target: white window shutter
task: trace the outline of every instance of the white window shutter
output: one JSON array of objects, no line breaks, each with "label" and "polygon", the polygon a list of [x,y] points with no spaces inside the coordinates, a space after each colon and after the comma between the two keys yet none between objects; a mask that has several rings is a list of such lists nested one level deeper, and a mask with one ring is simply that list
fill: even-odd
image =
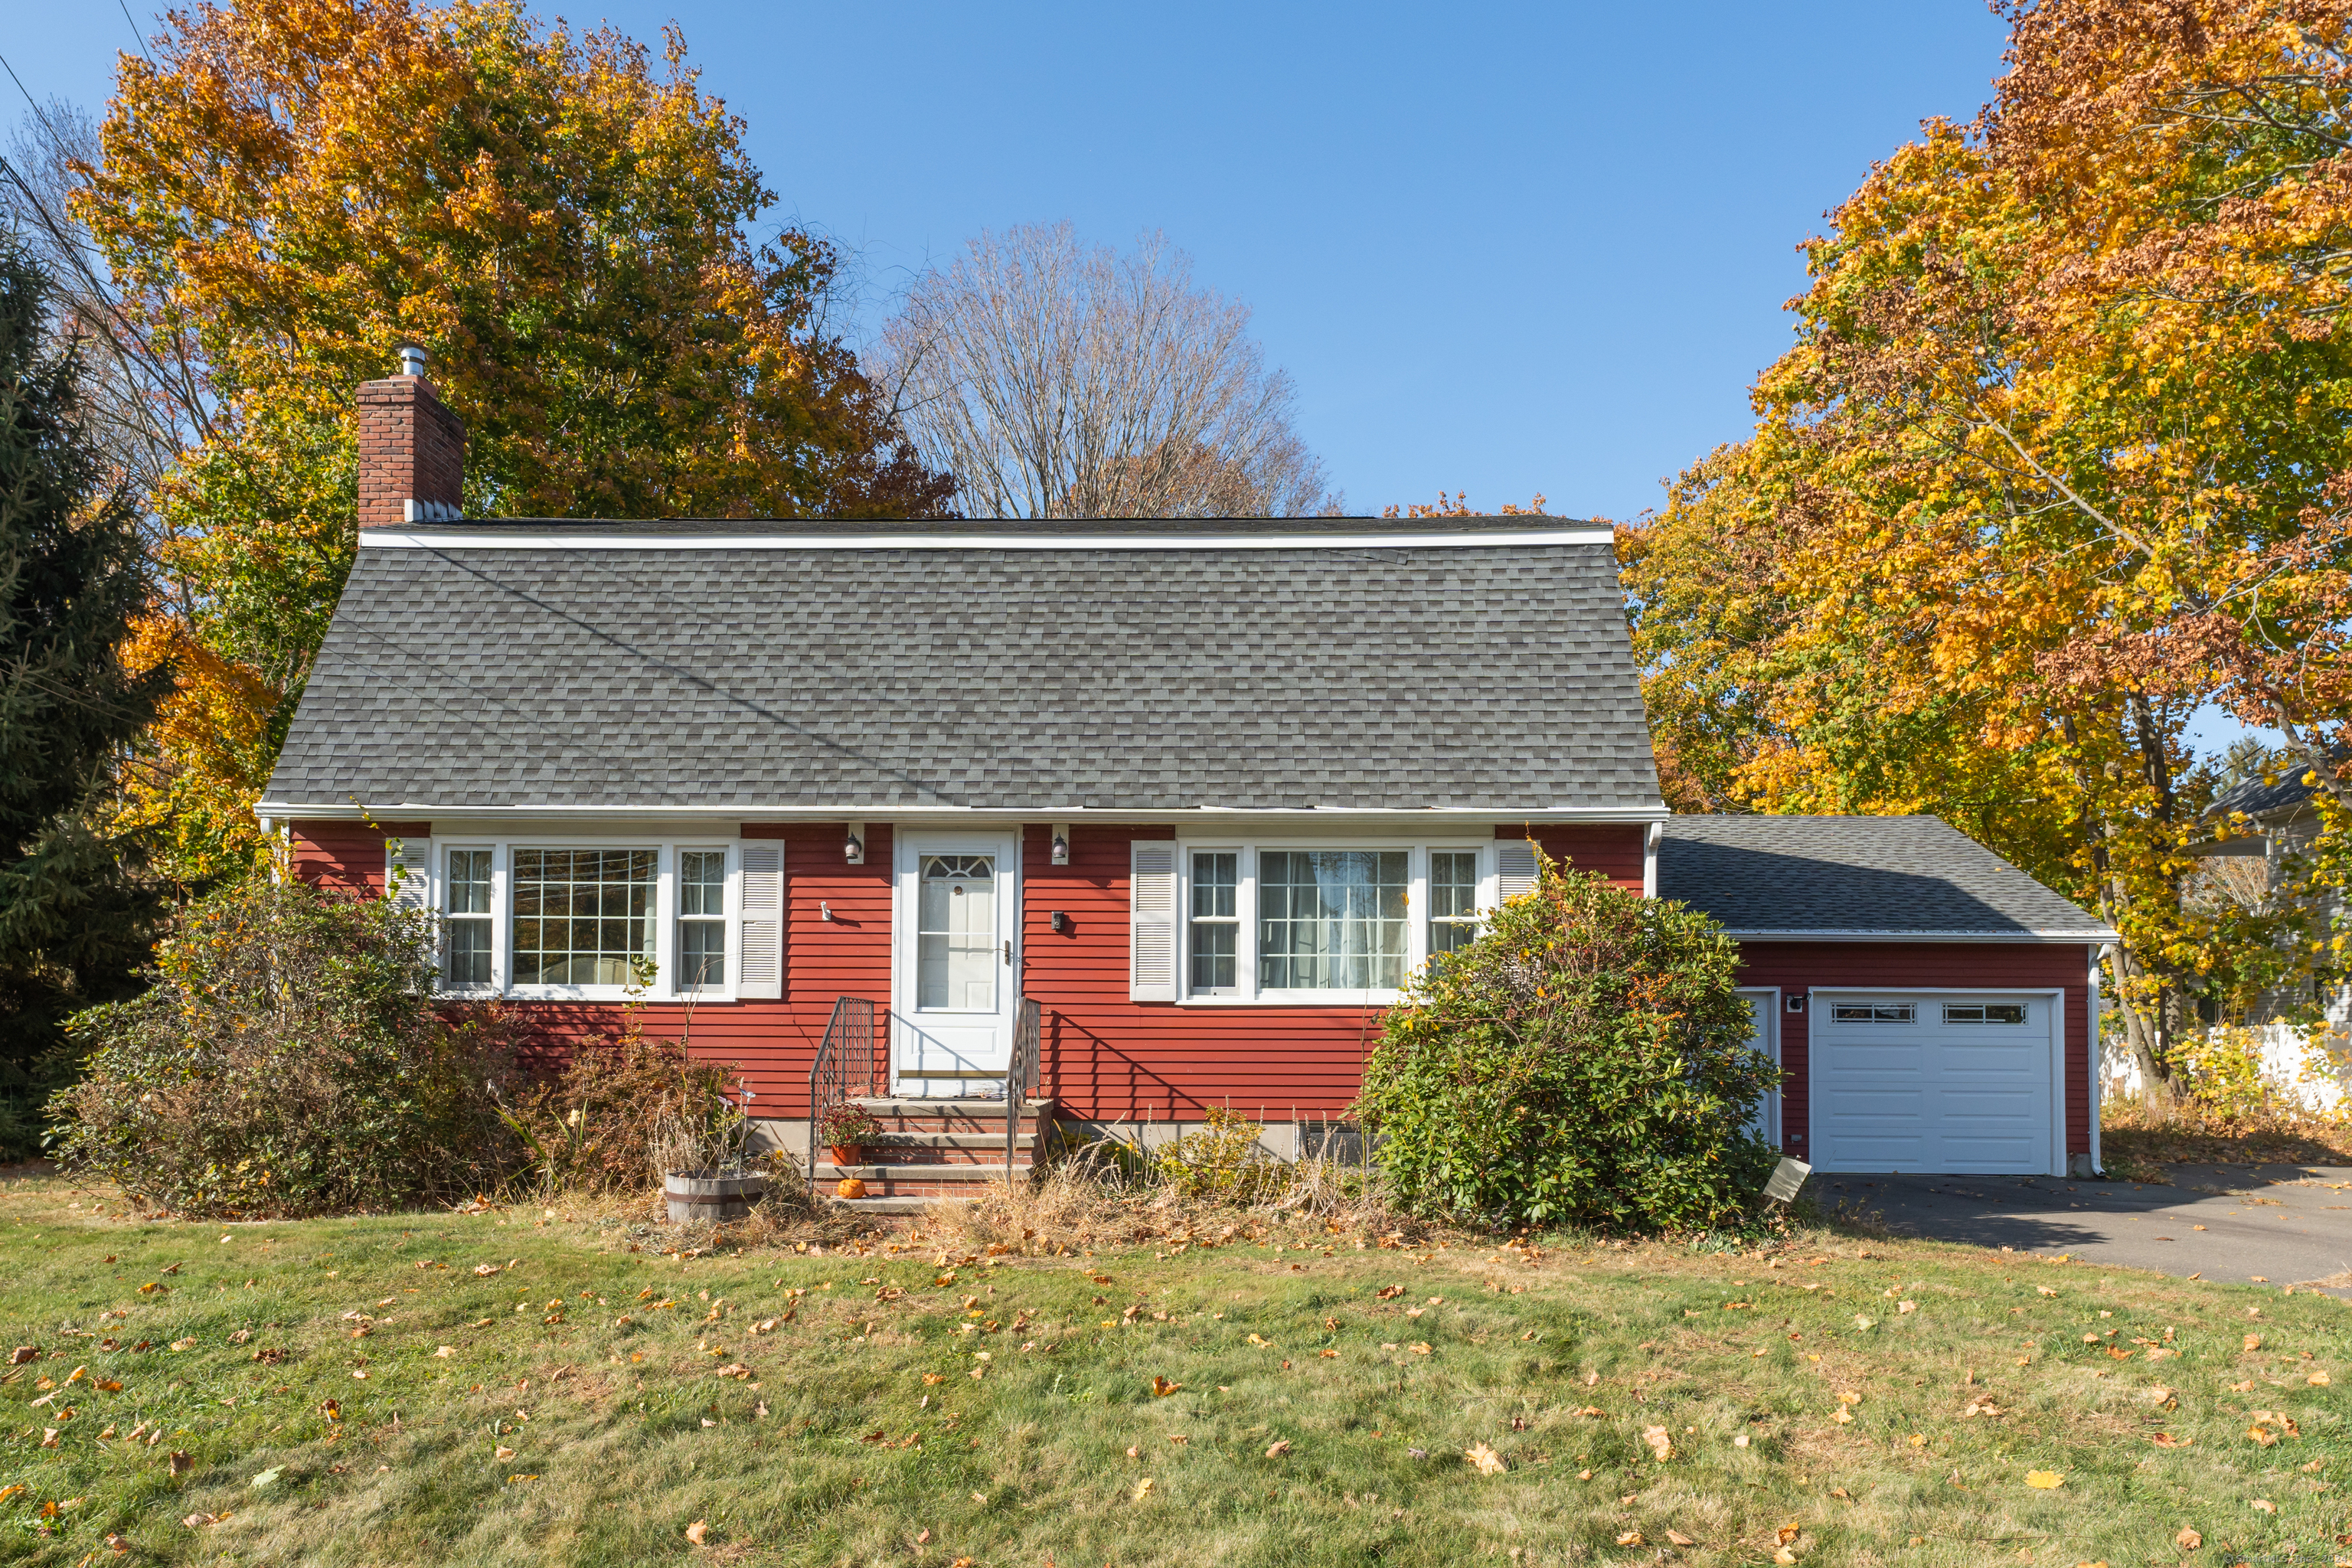
[{"label": "white window shutter", "polygon": [[[430,908],[431,846],[428,838],[385,838],[386,889],[394,902],[403,908],[421,910]],[[395,866],[402,873],[395,882],[393,873]]]},{"label": "white window shutter", "polygon": [[1522,840],[1502,842],[1497,850],[1498,893],[1501,900],[1506,901],[1529,891],[1537,885],[1538,865],[1535,847],[1532,843]]},{"label": "white window shutter", "polygon": [[1131,841],[1130,893],[1130,1000],[1172,1002],[1176,997],[1178,930],[1176,847],[1172,840]]},{"label": "white window shutter", "polygon": [[741,932],[738,997],[750,999],[778,999],[782,998],[783,914],[783,853],[780,841],[743,841],[739,851],[741,877]]}]

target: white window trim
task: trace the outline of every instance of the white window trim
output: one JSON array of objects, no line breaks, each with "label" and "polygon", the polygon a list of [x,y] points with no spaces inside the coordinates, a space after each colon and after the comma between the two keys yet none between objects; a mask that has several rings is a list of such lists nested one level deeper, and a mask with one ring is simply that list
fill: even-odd
[{"label": "white window trim", "polygon": [[[1181,911],[1177,1005],[1206,1008],[1241,1006],[1263,1007],[1391,1005],[1402,994],[1398,989],[1275,989],[1258,985],[1258,856],[1265,851],[1329,850],[1403,850],[1407,851],[1406,965],[1408,974],[1417,973],[1427,959],[1428,857],[1433,850],[1478,854],[1477,910],[1483,917],[1499,906],[1499,889],[1493,838],[1344,838],[1285,837],[1257,840],[1204,837],[1178,838],[1178,907]],[[1230,992],[1195,994],[1192,986],[1192,858],[1193,852],[1238,852],[1236,986]]]},{"label": "white window trim", "polygon": [[[436,994],[478,999],[500,998],[520,1001],[625,1002],[632,998],[630,987],[617,985],[520,985],[513,982],[512,941],[513,858],[518,848],[572,849],[652,848],[656,854],[655,912],[655,983],[638,994],[644,1001],[711,1003],[738,1001],[742,938],[740,842],[705,836],[535,834],[509,838],[456,836],[429,838],[429,905],[440,920],[447,894],[446,854],[451,849],[490,849],[493,853],[491,910],[492,934],[492,983],[488,985],[449,985],[436,981]],[[725,893],[726,959],[722,986],[683,992],[677,985],[679,853],[686,850],[719,851],[726,855]]]}]

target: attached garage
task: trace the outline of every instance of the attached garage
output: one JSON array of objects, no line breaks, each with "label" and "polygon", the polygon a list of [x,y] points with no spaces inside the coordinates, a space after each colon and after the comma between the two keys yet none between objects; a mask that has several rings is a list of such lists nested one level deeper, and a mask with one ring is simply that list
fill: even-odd
[{"label": "attached garage", "polygon": [[1766,1137],[1822,1172],[2064,1175],[2096,1169],[2095,1054],[2092,1047],[2098,945],[2116,938],[2100,921],[1935,817],[1683,816],[1663,826],[1656,890],[1715,915],[1741,943],[1741,982],[1757,1010],[1759,1048],[1777,1056],[1787,1076],[1781,1094],[1764,1112]]}]

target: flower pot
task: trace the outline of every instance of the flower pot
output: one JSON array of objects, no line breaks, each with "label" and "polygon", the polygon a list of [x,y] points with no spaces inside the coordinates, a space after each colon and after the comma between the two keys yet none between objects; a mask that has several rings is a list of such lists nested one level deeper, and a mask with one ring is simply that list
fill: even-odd
[{"label": "flower pot", "polygon": [[837,1184],[836,1195],[844,1199],[861,1199],[866,1195],[866,1184],[859,1178],[851,1177],[843,1179]]},{"label": "flower pot", "polygon": [[863,1146],[859,1144],[829,1145],[829,1152],[833,1162],[838,1168],[863,1164]]},{"label": "flower pot", "polygon": [[698,1171],[666,1174],[664,1187],[669,1218],[675,1223],[746,1218],[765,1193],[766,1176],[751,1172]]}]

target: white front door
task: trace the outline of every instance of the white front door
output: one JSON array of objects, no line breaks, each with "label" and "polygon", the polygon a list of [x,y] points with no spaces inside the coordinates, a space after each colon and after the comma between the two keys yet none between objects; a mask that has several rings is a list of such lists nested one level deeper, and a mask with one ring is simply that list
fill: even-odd
[{"label": "white front door", "polygon": [[897,835],[894,937],[893,1091],[908,1097],[999,1094],[1009,1062],[1018,990],[1017,892],[1018,839],[1006,835]]}]

